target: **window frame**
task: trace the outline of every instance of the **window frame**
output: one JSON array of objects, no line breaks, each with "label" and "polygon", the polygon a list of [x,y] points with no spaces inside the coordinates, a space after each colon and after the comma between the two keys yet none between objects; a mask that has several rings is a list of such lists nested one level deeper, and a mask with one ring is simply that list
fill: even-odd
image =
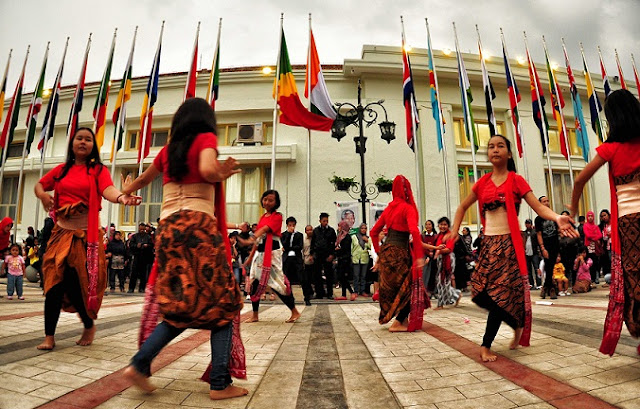
[{"label": "window frame", "polygon": [[[470,175],[473,171],[473,165],[464,165],[458,164],[458,187],[461,201],[472,192],[472,187],[479,178],[477,178],[472,184]],[[477,215],[476,209],[477,203],[475,203],[465,212],[462,225],[475,226],[480,222],[476,221]],[[489,166],[477,166],[476,167],[480,176],[481,177],[488,173],[493,169]],[[462,169],[464,178],[463,176],[462,185],[460,182],[460,172]]]},{"label": "window frame", "polygon": [[[460,117],[454,117],[452,126],[454,133],[454,142],[457,149],[466,149],[470,150],[471,142],[467,140],[467,137],[464,122],[464,118]],[[487,143],[483,143],[482,139],[480,139],[480,126],[488,126],[489,124],[488,120],[474,119],[474,124],[479,137],[479,150],[483,148],[486,149]],[[505,121],[496,121],[496,130],[497,134],[505,135]]]},{"label": "window frame", "polygon": [[[2,189],[4,190],[7,185],[7,182],[11,180],[15,180],[9,192],[14,192],[14,197],[15,203],[5,203],[5,199],[2,195],[2,191],[0,191],[0,219],[9,216],[14,220],[14,223],[21,223],[24,194],[24,187],[25,183],[22,184],[20,192],[16,194],[19,180],[19,175],[4,175],[3,180]],[[15,217],[11,217],[10,210],[11,207],[15,207]],[[40,205],[39,201],[37,205]],[[24,176],[23,181],[24,183]]]}]

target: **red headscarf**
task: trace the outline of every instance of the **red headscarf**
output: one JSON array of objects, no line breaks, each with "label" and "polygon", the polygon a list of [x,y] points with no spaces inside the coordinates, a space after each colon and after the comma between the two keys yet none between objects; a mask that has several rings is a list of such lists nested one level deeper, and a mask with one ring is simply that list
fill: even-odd
[{"label": "red headscarf", "polygon": [[9,217],[5,217],[0,223],[0,250],[2,250],[9,247],[10,243],[10,239],[11,233],[10,231],[5,233],[4,229],[8,226],[13,224],[13,220]]},{"label": "red headscarf", "polygon": [[[602,237],[602,233],[599,227],[595,223],[595,215],[593,211],[587,211],[587,220],[584,225],[583,229],[585,236],[585,243],[584,241],[585,246],[589,246],[590,242],[598,240]],[[593,216],[593,221],[589,222],[589,215]]]}]

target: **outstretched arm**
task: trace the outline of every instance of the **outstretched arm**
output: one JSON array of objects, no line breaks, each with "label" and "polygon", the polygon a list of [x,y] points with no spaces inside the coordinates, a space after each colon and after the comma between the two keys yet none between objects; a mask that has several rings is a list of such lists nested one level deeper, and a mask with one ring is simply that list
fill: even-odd
[{"label": "outstretched arm", "polygon": [[529,192],[525,194],[524,198],[531,208],[540,216],[545,219],[554,221],[558,224],[561,234],[568,237],[579,237],[579,233],[573,228],[574,221],[571,217],[559,215],[549,208],[543,205],[534,195],[530,190]]},{"label": "outstretched arm", "polygon": [[574,182],[574,187],[572,193],[571,203],[568,207],[572,217],[575,217],[578,209],[580,197],[581,197],[585,185],[595,173],[599,169],[607,162],[603,158],[596,154],[594,158],[587,164],[583,170],[579,173]]},{"label": "outstretched arm", "polygon": [[459,236],[459,230],[465,213],[477,200],[476,194],[472,191],[460,204],[457,209],[454,219],[453,227],[450,231],[445,237],[445,241],[452,240],[457,240]]}]

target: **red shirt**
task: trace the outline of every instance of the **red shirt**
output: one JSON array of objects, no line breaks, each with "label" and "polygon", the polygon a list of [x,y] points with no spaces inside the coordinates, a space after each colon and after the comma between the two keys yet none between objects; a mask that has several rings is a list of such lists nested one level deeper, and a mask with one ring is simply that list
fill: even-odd
[{"label": "red shirt", "polygon": [[[82,202],[89,205],[89,200],[90,176],[85,165],[73,165],[63,179],[57,182],[56,197],[56,201],[58,208],[77,203]],[[56,180],[62,172],[64,164],[60,164],[49,172],[39,181],[42,185],[45,191],[52,191],[56,186]],[[97,178],[97,183],[98,191],[101,197],[106,188],[113,185],[109,171],[106,166],[102,166]]]},{"label": "red shirt", "polygon": [[179,181],[173,180],[170,176],[168,170],[169,165],[168,150],[168,144],[162,149],[154,160],[153,165],[161,172],[163,172],[163,185],[169,182],[176,182],[184,184],[203,183],[210,183],[200,175],[199,166],[199,155],[204,149],[211,148],[217,151],[217,138],[215,134],[211,133],[201,133],[196,136],[187,154],[188,173]]},{"label": "red shirt", "polygon": [[269,215],[264,214],[259,221],[257,228],[259,229],[264,226],[268,226],[270,229],[272,234],[277,237],[281,237],[282,231],[283,217],[281,213],[277,212],[274,212]]},{"label": "red shirt", "polygon": [[632,174],[640,169],[640,140],[636,140],[624,143],[616,142],[606,142],[597,147],[596,151],[599,156],[608,162],[612,173],[614,177],[618,177]]},{"label": "red shirt", "polygon": [[412,245],[414,250],[414,254],[423,254],[422,247],[422,242],[420,232],[418,228],[418,216],[413,207],[406,203],[399,203],[395,208],[387,207],[383,212],[371,231],[372,243],[376,252],[379,252],[379,235],[384,227],[403,232],[409,232],[412,236],[413,240]]}]

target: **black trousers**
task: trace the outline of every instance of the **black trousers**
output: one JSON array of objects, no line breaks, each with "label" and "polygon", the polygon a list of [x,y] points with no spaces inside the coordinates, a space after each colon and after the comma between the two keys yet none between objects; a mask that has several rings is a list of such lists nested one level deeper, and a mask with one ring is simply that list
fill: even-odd
[{"label": "black trousers", "polygon": [[[332,262],[326,260],[328,256],[318,256],[318,259],[314,260],[314,272],[315,292],[317,298],[329,297],[333,297],[333,292],[334,274]],[[326,278],[326,292],[324,286],[322,276],[323,270]]]},{"label": "black trousers", "polygon": [[[273,289],[272,289],[278,296],[285,305],[292,311],[295,307],[295,299],[293,294],[287,295],[281,294]],[[251,291],[251,295],[256,294],[259,284],[259,280],[254,280],[252,284]],[[252,300],[252,308],[253,312],[258,312],[259,308],[260,300],[253,302]]]},{"label": "black trousers", "polygon": [[299,279],[299,267],[302,261],[293,256],[287,256],[283,263],[283,271],[285,275],[288,279],[291,284],[299,284],[300,280]]},{"label": "black trousers", "polygon": [[109,286],[112,291],[115,290],[115,282],[116,276],[118,277],[118,281],[119,287],[121,291],[124,290],[125,286],[125,269],[115,269],[109,268],[109,277],[108,275],[109,282]]},{"label": "black trousers", "polygon": [[130,279],[129,286],[129,292],[133,292],[135,290],[136,284],[138,280],[140,281],[139,288],[139,292],[145,292],[146,284],[149,272],[150,265],[146,258],[142,256],[135,256],[133,262]]},{"label": "black trousers", "polygon": [[411,307],[411,303],[409,301],[406,306],[402,308],[400,312],[396,315],[396,320],[402,323],[404,321],[408,318],[410,311]]},{"label": "black trousers", "polygon": [[516,330],[517,325],[516,321],[507,313],[501,308],[496,306],[495,306],[489,310],[489,315],[488,315],[485,333],[483,339],[482,346],[490,349],[493,342],[503,321]]},{"label": "black trousers", "polygon": [[350,279],[353,274],[353,270],[350,258],[344,260],[338,260],[337,269],[337,274],[340,281],[341,289],[342,293],[342,297],[346,297],[347,289],[351,295],[354,291],[350,284]]},{"label": "black trousers", "polygon": [[547,290],[555,287],[553,280],[553,269],[555,265],[559,250],[547,247],[546,249],[548,253],[549,257],[544,259],[545,263],[545,277],[544,286]]},{"label": "black trousers", "polygon": [[303,292],[304,300],[308,301],[312,298],[314,293],[312,288],[314,264],[308,265],[305,264],[301,276],[301,283]]},{"label": "black trousers", "polygon": [[63,298],[65,294],[79,315],[86,329],[92,328],[94,324],[92,319],[88,316],[81,292],[80,285],[77,273],[74,269],[69,268],[65,271],[63,281],[53,286],[46,294],[44,315],[45,323],[45,336],[54,336],[61,310]]}]

